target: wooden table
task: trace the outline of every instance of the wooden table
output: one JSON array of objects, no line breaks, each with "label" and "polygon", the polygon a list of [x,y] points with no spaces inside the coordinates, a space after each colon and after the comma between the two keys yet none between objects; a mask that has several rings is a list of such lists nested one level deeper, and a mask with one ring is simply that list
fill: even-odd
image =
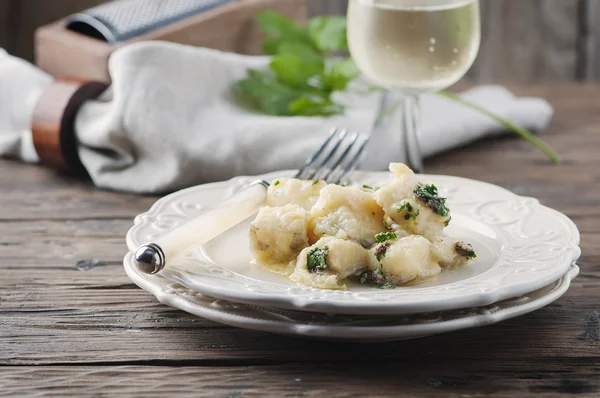
[{"label": "wooden table", "polygon": [[173,395],[238,397],[255,396],[371,396],[518,397],[526,395],[600,397],[600,86],[561,85],[520,87],[518,93],[545,96],[556,107],[556,117],[544,136],[564,158],[563,166],[554,166],[527,143],[512,137],[484,141],[429,161],[428,171],[474,178],[502,185],[521,195],[533,196],[570,216],[581,229],[583,256],[579,263],[582,271],[567,294],[554,304],[523,317],[491,326],[408,342],[354,345],[305,341],[223,326],[159,304],[155,298],[133,285],[123,271],[121,260],[126,250],[124,236],[135,215],[148,209],[156,198],[95,190],[90,183],[62,177],[44,168],[0,160],[0,396],[13,397],[36,393],[49,396],[67,395],[168,397]]}]

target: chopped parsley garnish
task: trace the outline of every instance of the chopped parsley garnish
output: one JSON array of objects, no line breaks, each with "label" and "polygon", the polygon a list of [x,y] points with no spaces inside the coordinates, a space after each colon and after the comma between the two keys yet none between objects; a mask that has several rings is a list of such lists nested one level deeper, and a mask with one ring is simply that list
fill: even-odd
[{"label": "chopped parsley garnish", "polygon": [[328,246],[322,249],[316,248],[309,252],[307,256],[307,266],[308,270],[312,273],[322,272],[328,270],[327,257],[329,251]]},{"label": "chopped parsley garnish", "polygon": [[476,258],[477,256],[472,246],[463,242],[457,242],[455,246],[455,249],[456,253],[464,257],[468,260],[471,260]]},{"label": "chopped parsley garnish", "polygon": [[365,184],[361,186],[363,187],[361,188],[365,189],[370,190],[374,192],[375,192],[381,188],[379,187],[372,187],[368,185]]},{"label": "chopped parsley garnish", "polygon": [[406,211],[406,215],[405,213],[404,218],[407,221],[411,219],[416,220],[416,219],[420,213],[420,211],[414,207],[412,205],[409,201],[404,201],[400,203],[402,204],[398,204],[396,208],[397,212],[400,213],[403,211]]},{"label": "chopped parsley garnish", "polygon": [[449,217],[448,220],[446,220],[445,224],[444,222],[445,227],[448,227],[452,219],[452,217]]},{"label": "chopped parsley garnish", "polygon": [[364,272],[358,276],[358,281],[362,284],[369,284],[376,288],[383,289],[395,289],[395,287],[383,274],[379,269],[375,271],[368,271]]},{"label": "chopped parsley garnish", "polygon": [[375,237],[377,243],[382,243],[389,240],[396,239],[397,237],[397,235],[393,232],[381,232],[383,233],[376,234]]},{"label": "chopped parsley garnish", "polygon": [[312,186],[314,186],[318,184],[320,180],[314,180],[312,184]]},{"label": "chopped parsley garnish", "polygon": [[385,257],[388,246],[389,248],[390,242],[388,241],[379,246],[375,251],[375,255],[378,261],[380,261]]},{"label": "chopped parsley garnish", "polygon": [[449,215],[450,212],[446,205],[446,198],[440,198],[438,195],[438,190],[436,186],[432,184],[428,185],[419,184],[414,192],[417,198],[423,203],[437,214],[444,217]]},{"label": "chopped parsley garnish", "polygon": [[277,186],[281,183],[279,182],[281,181],[277,180],[273,182],[275,183],[272,185]]}]

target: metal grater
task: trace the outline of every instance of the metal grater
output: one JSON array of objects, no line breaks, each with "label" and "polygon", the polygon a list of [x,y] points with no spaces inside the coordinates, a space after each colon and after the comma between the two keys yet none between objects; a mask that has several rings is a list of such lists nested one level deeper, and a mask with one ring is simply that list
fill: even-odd
[{"label": "metal grater", "polygon": [[236,0],[116,0],[73,15],[67,19],[67,29],[108,42],[112,44],[122,42],[165,26],[177,21],[203,12],[224,4],[230,3]]}]

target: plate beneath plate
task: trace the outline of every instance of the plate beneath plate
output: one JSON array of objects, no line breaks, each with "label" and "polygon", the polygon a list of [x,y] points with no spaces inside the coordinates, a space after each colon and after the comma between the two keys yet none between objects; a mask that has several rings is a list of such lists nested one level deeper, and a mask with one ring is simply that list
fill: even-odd
[{"label": "plate beneath plate", "polygon": [[[251,258],[248,241],[249,220],[184,257],[176,260],[161,272],[162,276],[199,293],[231,301],[266,307],[339,314],[381,315],[422,313],[483,306],[540,289],[561,278],[580,255],[578,229],[565,215],[539,204],[538,200],[518,196],[498,186],[467,179],[447,176],[422,175],[420,181],[435,183],[440,189],[441,195],[447,197],[454,221],[447,230],[449,235],[473,244],[478,256],[475,261],[457,270],[444,272],[433,281],[423,284],[391,290],[379,290],[363,286],[353,286],[347,291],[321,290],[297,286],[287,278],[276,275],[262,268],[250,265]],[[139,245],[154,239],[219,203],[257,179],[271,180],[294,172],[287,172],[255,177],[243,177],[224,182],[203,185],[178,192],[162,198],[146,213],[136,217],[135,224],[126,235],[129,251],[134,251]],[[362,173],[354,173],[352,181],[358,185],[367,184],[373,186],[389,178],[389,173]]]},{"label": "plate beneath plate", "polygon": [[140,273],[134,264],[132,254],[128,253],[124,260],[124,266],[127,274],[134,283],[157,297],[160,302],[198,316],[227,325],[278,334],[312,339],[359,342],[376,342],[406,340],[419,338],[463,329],[488,325],[525,314],[546,306],[559,298],[568,290],[571,280],[579,274],[579,269],[574,263],[565,276],[545,287],[521,296],[483,307],[405,316],[366,316],[332,315],[264,308],[217,299],[198,293],[158,275],[151,276]]}]

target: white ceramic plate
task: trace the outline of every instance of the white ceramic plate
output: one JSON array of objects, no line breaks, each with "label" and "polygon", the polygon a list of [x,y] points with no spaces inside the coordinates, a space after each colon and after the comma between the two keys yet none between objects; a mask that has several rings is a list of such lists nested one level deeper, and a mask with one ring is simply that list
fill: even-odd
[{"label": "white ceramic plate", "polygon": [[[196,292],[230,301],[267,307],[328,313],[374,315],[419,313],[484,306],[542,288],[561,278],[580,255],[578,229],[565,215],[539,204],[538,200],[518,196],[498,186],[467,179],[445,176],[423,175],[421,181],[435,183],[440,189],[441,196],[447,196],[453,219],[447,233],[457,238],[472,243],[478,255],[476,260],[459,269],[442,273],[438,278],[425,284],[388,290],[380,290],[365,286],[355,286],[346,291],[321,290],[297,286],[286,278],[272,273],[260,267],[250,265],[251,256],[248,246],[248,226],[251,219],[173,263],[160,274],[165,277]],[[160,199],[148,212],[137,217],[127,236],[128,249],[133,252],[139,245],[154,239],[191,218],[214,206],[258,178],[270,180],[294,173],[288,172],[256,177],[243,177],[224,182],[203,185],[178,192]],[[354,173],[353,183],[375,185],[389,178],[389,173]]]},{"label": "white ceramic plate", "polygon": [[132,253],[128,253],[124,260],[125,270],[132,281],[139,286],[157,297],[160,302],[198,316],[217,322],[237,327],[311,339],[362,342],[376,342],[414,339],[474,327],[485,326],[522,315],[536,310],[549,304],[561,297],[568,290],[571,281],[579,272],[579,268],[573,264],[565,276],[547,286],[521,296],[483,307],[413,315],[397,316],[371,316],[333,315],[264,308],[217,299],[198,293],[159,275],[151,276],[140,273],[134,265]]}]

